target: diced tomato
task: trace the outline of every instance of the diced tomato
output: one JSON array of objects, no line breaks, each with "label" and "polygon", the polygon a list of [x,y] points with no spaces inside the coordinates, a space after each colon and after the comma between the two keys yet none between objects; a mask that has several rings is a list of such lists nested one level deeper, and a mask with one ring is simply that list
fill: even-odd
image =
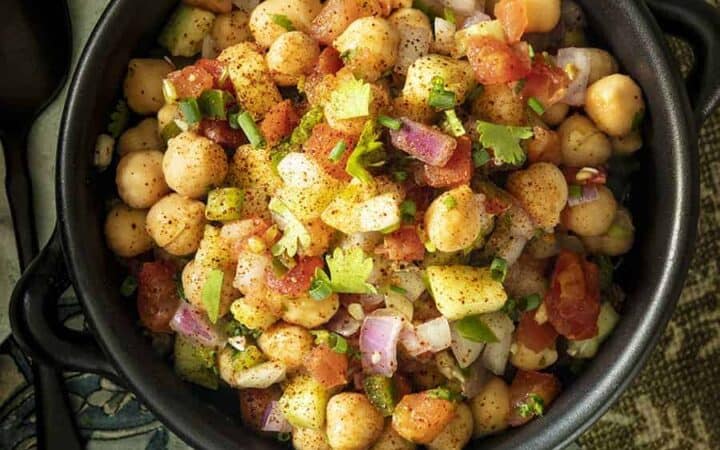
[{"label": "diced tomato", "polygon": [[430,444],[437,436],[455,416],[456,406],[453,402],[433,396],[426,392],[404,395],[397,405],[392,417],[392,427],[404,438],[419,444]]},{"label": "diced tomato", "polygon": [[468,58],[476,76],[477,81],[483,84],[497,84],[520,80],[531,72],[531,62],[526,45],[511,46],[506,43],[494,38],[485,36],[479,36],[468,41]]},{"label": "diced tomato", "polygon": [[277,400],[281,397],[282,392],[277,384],[265,389],[242,389],[238,391],[238,397],[240,404],[240,411],[243,424],[254,430],[261,431],[263,424],[264,414],[268,406],[272,401]]},{"label": "diced tomato", "polygon": [[336,74],[344,65],[339,52],[334,48],[328,45],[320,54],[318,62],[314,72],[321,75]]},{"label": "diced tomato", "polygon": [[502,0],[496,4],[494,10],[495,16],[501,23],[510,42],[518,42],[526,30],[528,23],[527,9],[524,0]]},{"label": "diced tomato", "polygon": [[[349,135],[333,129],[326,123],[321,123],[314,127],[311,135],[304,145],[304,149],[312,159],[316,162],[332,177],[342,181],[350,181],[351,177],[345,170],[347,161],[357,142],[357,136]],[[346,150],[338,161],[334,162],[329,159],[329,155],[339,141],[344,141],[346,145]]]},{"label": "diced tomato", "polygon": [[199,133],[226,149],[233,150],[248,142],[246,137],[242,130],[231,128],[227,120],[206,119],[202,119],[199,125]]},{"label": "diced tomato", "polygon": [[195,64],[195,66],[200,67],[212,75],[213,79],[213,86],[214,88],[228,91],[234,94],[235,92],[234,86],[229,76],[225,76],[223,81],[223,76],[226,68],[223,62],[216,59],[207,59],[203,58],[198,60]]},{"label": "diced tomato", "polygon": [[437,167],[425,164],[423,166],[423,178],[428,185],[433,187],[440,188],[456,187],[460,185],[469,183],[473,174],[473,166],[471,152],[472,144],[470,138],[463,136],[457,139],[458,144],[450,160],[443,167]]},{"label": "diced tomato", "polygon": [[535,311],[528,311],[523,314],[519,323],[516,336],[519,343],[535,352],[540,352],[545,349],[554,347],[558,333],[548,321],[543,324],[539,324],[535,319]]},{"label": "diced tomato", "polygon": [[542,400],[542,407],[545,411],[558,395],[561,389],[560,382],[554,375],[535,371],[527,371],[519,370],[514,378],[510,387],[510,393],[511,415],[509,421],[510,426],[518,426],[526,423],[531,420],[535,415],[527,413],[525,417],[521,414],[522,409],[521,406],[532,400],[533,395],[540,397]]},{"label": "diced tomato", "polygon": [[337,387],[347,384],[348,359],[346,355],[341,353],[336,352],[324,344],[313,348],[304,361],[304,365],[310,375],[314,378],[327,389],[331,389]]},{"label": "diced tomato", "polygon": [[197,98],[205,91],[213,88],[213,78],[211,74],[201,67],[195,66],[189,66],[177,71],[172,72],[167,75],[167,79],[171,82],[175,89],[176,93],[178,99]]},{"label": "diced tomato", "polygon": [[534,97],[546,108],[551,106],[563,99],[570,81],[569,78],[564,70],[551,64],[541,57],[536,57],[533,63],[531,72],[527,75],[523,90],[523,96],[528,97]]},{"label": "diced tomato", "polygon": [[562,170],[568,184],[582,185],[589,184],[606,184],[607,180],[607,169],[604,167],[591,168],[597,171],[597,173],[593,173],[586,171],[587,176],[584,175],[578,179],[578,173],[584,168],[570,167],[565,166]]},{"label": "diced tomato", "polygon": [[416,228],[413,226],[405,226],[385,236],[383,246],[376,251],[383,254],[389,259],[395,261],[418,261],[424,259],[425,248],[418,235]]},{"label": "diced tomato", "polygon": [[583,256],[563,249],[557,258],[550,288],[547,293],[544,301],[550,322],[559,333],[569,339],[579,340],[595,337],[598,333],[597,322],[600,306],[599,270],[596,264],[586,261]]},{"label": "diced tomato", "polygon": [[559,134],[555,131],[536,126],[533,128],[534,136],[528,143],[528,158],[531,163],[540,162],[549,162],[559,166],[562,162],[561,144]]},{"label": "diced tomato", "polygon": [[325,266],[321,257],[305,257],[299,259],[296,265],[281,277],[277,277],[271,267],[266,273],[266,280],[267,284],[272,290],[281,294],[292,296],[298,296],[306,293],[309,289],[316,270],[316,269]]},{"label": "diced tomato", "polygon": [[172,318],[180,304],[175,278],[175,272],[171,266],[163,262],[144,263],[138,276],[137,310],[142,324],[148,329],[154,332],[172,332],[169,324]]},{"label": "diced tomato", "polygon": [[293,105],[291,100],[288,99],[276,104],[267,112],[260,125],[260,129],[268,144],[272,147],[279,143],[281,140],[290,135],[299,122],[300,118]]}]

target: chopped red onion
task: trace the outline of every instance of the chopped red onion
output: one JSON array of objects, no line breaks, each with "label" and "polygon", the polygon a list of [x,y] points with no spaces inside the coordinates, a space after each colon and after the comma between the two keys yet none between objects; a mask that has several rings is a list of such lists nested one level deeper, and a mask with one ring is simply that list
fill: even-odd
[{"label": "chopped red onion", "polygon": [[389,377],[391,377],[397,368],[397,345],[400,333],[403,326],[403,319],[395,315],[384,315],[374,314],[366,317],[361,328],[359,344],[362,355],[362,364],[364,369],[369,372]]},{"label": "chopped red onion", "polygon": [[449,161],[457,145],[457,141],[452,137],[443,133],[440,131],[425,124],[419,123],[404,117],[400,119],[404,125],[397,131],[390,130],[392,144],[397,148],[409,154],[419,160],[429,165],[442,167]]},{"label": "chopped red onion", "polygon": [[204,346],[217,347],[224,345],[226,341],[219,331],[209,320],[205,312],[183,301],[178,308],[170,322],[170,327],[179,334],[192,339]]},{"label": "chopped red onion", "polygon": [[452,340],[450,328],[448,320],[444,317],[441,316],[419,325],[415,328],[415,332],[420,341],[427,342],[431,352],[436,353],[448,348],[451,346]]},{"label": "chopped red onion", "polygon": [[458,333],[455,326],[451,326],[451,330],[452,342],[451,349],[460,367],[465,368],[473,364],[479,357],[485,345],[484,343],[471,341],[465,338]]},{"label": "chopped red onion", "polygon": [[345,307],[341,307],[338,311],[328,323],[327,326],[328,329],[345,337],[349,337],[355,334],[360,329],[361,323],[360,321],[355,319],[350,315]]},{"label": "chopped red onion", "polygon": [[557,56],[557,65],[561,68],[567,71],[570,78],[570,82],[563,102],[572,106],[581,106],[585,104],[585,99],[591,67],[591,59],[589,54],[585,49],[572,47],[570,48],[564,48],[559,50]]},{"label": "chopped red onion", "polygon": [[478,10],[465,19],[463,24],[463,28],[467,28],[478,23],[492,20],[492,18],[488,15],[483,12]]},{"label": "chopped red onion", "polygon": [[419,339],[412,325],[406,325],[401,332],[399,339],[400,344],[404,347],[406,351],[411,357],[415,357],[430,351],[430,347],[428,343]]},{"label": "chopped red onion", "polygon": [[292,427],[283,415],[279,406],[278,401],[273,400],[268,405],[265,410],[262,422],[262,427],[260,428],[264,431],[284,433],[288,433],[292,431]]},{"label": "chopped red onion", "polygon": [[588,184],[580,186],[581,192],[580,196],[576,197],[568,196],[568,205],[572,207],[580,205],[594,201],[598,198],[598,192],[597,185],[593,184]]}]

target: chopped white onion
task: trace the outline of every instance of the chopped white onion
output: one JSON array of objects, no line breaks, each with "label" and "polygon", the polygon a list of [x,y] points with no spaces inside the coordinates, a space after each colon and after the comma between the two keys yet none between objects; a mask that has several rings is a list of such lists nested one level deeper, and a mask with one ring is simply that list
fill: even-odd
[{"label": "chopped white onion", "polygon": [[598,198],[598,190],[596,184],[587,184],[581,186],[581,195],[577,197],[568,197],[568,205],[572,207],[580,205],[594,201]]},{"label": "chopped white onion", "polygon": [[404,294],[410,301],[414,302],[425,292],[426,288],[420,270],[404,270],[393,273],[391,280],[392,285],[399,287],[405,290]]},{"label": "chopped white onion", "polygon": [[387,309],[378,314],[373,314],[366,317],[361,328],[359,344],[362,355],[362,365],[366,371],[389,377],[393,375],[397,367],[397,344],[403,325],[403,319],[396,315],[388,315]]},{"label": "chopped white onion", "polygon": [[338,311],[328,323],[327,326],[328,329],[345,337],[349,337],[355,334],[360,329],[361,321],[357,320],[351,316],[346,308],[342,307]]},{"label": "chopped white onion", "polygon": [[413,326],[408,324],[406,324],[401,333],[399,339],[400,344],[404,347],[406,351],[411,357],[415,357],[430,351],[429,343],[420,340],[417,335]]},{"label": "chopped white onion", "polygon": [[227,339],[228,344],[236,350],[241,351],[245,351],[247,344],[246,340],[247,341],[245,336],[234,336]]},{"label": "chopped white onion", "polygon": [[271,361],[260,364],[239,372],[235,376],[233,382],[233,387],[243,389],[251,388],[264,389],[269,387],[274,384],[284,380],[286,377],[286,368],[284,364],[275,361]]},{"label": "chopped white onion", "polygon": [[567,104],[573,106],[581,106],[585,104],[585,99],[591,67],[591,59],[589,54],[586,49],[578,48],[563,48],[558,51],[557,58],[557,65],[561,68],[566,71],[570,79],[566,94],[562,101]]},{"label": "chopped white onion", "polygon": [[448,320],[444,317],[438,317],[417,326],[415,331],[419,339],[428,343],[431,352],[436,353],[448,348],[452,345],[452,340],[450,328]]},{"label": "chopped white onion", "polygon": [[508,316],[503,313],[498,312],[483,315],[483,321],[493,332],[498,339],[498,342],[490,343],[486,345],[482,355],[482,362],[484,367],[497,375],[503,375],[508,358],[512,341],[512,334],[515,328],[513,323]]},{"label": "chopped white onion", "polygon": [[460,335],[456,328],[455,324],[451,324],[451,332],[452,340],[451,349],[460,367],[465,368],[470,366],[477,360],[486,344],[479,342],[475,342],[467,339]]},{"label": "chopped white onion", "polygon": [[278,401],[273,400],[267,406],[263,417],[261,430],[271,432],[288,433],[292,431],[292,427],[281,412]]},{"label": "chopped white onion", "polygon": [[457,29],[455,24],[437,16],[434,21],[434,25],[435,35],[433,45],[434,52],[448,55],[452,53],[455,45],[455,33]]},{"label": "chopped white onion", "polygon": [[243,251],[239,253],[233,286],[245,295],[264,291],[265,284],[266,270],[271,266],[271,258],[266,254],[259,254],[248,251]]},{"label": "chopped white onion", "polygon": [[492,18],[488,15],[483,12],[478,10],[466,18],[463,24],[463,28],[467,28],[478,23],[492,20]]},{"label": "chopped white onion", "polygon": [[205,312],[185,302],[182,302],[175,313],[169,324],[174,331],[197,342],[202,345],[212,347],[218,347],[225,344],[226,341],[219,331],[209,320]]}]

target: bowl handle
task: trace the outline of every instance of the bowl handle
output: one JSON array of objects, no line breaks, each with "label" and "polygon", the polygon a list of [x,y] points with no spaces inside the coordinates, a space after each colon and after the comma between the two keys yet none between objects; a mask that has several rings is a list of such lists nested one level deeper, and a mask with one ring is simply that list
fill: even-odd
[{"label": "bowl handle", "polygon": [[720,103],[720,11],[703,0],[645,0],[648,6],[660,24],[663,31],[684,39],[691,45],[695,58],[694,66],[687,80],[687,88],[693,108],[696,122],[699,128]]},{"label": "bowl handle", "polygon": [[68,329],[59,322],[56,310],[57,300],[71,284],[65,264],[59,233],[57,227],[47,245],[28,267],[16,285],[12,294],[10,305],[10,319],[14,337],[21,348],[32,358],[61,369],[95,373],[109,378],[116,382],[122,382],[115,370],[94,339],[87,334]]}]

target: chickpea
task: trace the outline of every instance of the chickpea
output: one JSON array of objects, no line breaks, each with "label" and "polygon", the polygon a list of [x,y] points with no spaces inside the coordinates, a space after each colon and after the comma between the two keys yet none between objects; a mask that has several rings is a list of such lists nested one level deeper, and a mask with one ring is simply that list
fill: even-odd
[{"label": "chickpea", "polygon": [[549,32],[555,28],[560,20],[561,12],[561,0],[524,0],[524,2],[528,23],[525,29],[525,33],[544,33]]},{"label": "chickpea", "polygon": [[222,147],[210,140],[191,132],[184,132],[168,142],[168,148],[162,160],[162,168],[169,186],[178,193],[193,198],[203,197],[209,189],[222,183],[228,171],[228,163],[226,155]]},{"label": "chickpea", "polygon": [[453,252],[468,248],[473,244],[480,233],[491,225],[493,218],[484,212],[482,196],[474,194],[468,186],[462,186],[446,192],[437,197],[431,204],[425,214],[425,228],[430,241],[441,252]]},{"label": "chickpea", "polygon": [[311,237],[311,244],[306,248],[301,247],[298,253],[302,256],[321,256],[329,249],[330,241],[334,235],[334,229],[327,225],[320,219],[318,218],[305,223],[305,228]]},{"label": "chickpea", "polygon": [[600,79],[618,72],[618,64],[614,57],[608,52],[604,50],[596,48],[585,48],[584,51],[590,60],[590,71],[588,79],[588,85],[591,85]]},{"label": "chickpea", "polygon": [[167,193],[169,189],[162,172],[162,163],[163,155],[160,151],[150,150],[131,152],[120,159],[116,173],[116,183],[119,195],[125,203],[134,208],[149,208]]},{"label": "chickpea", "polygon": [[587,237],[583,237],[582,240],[585,247],[589,252],[602,254],[610,256],[619,256],[625,254],[631,249],[634,239],[635,231],[630,213],[624,208],[619,208],[616,214],[612,224],[608,229],[606,233],[600,236]]},{"label": "chickpea", "polygon": [[151,249],[153,244],[152,239],[145,230],[146,217],[147,211],[145,210],[133,209],[123,204],[117,204],[108,214],[105,224],[105,235],[108,246],[116,255],[123,257],[133,257],[141,254]]},{"label": "chickpea", "polygon": [[554,127],[560,125],[566,117],[569,111],[569,105],[562,103],[556,103],[551,106],[547,108],[541,117],[544,122],[548,125]]},{"label": "chickpea", "polygon": [[519,125],[525,123],[526,119],[526,103],[522,97],[515,93],[514,89],[509,86],[505,83],[497,84],[485,85],[484,88],[474,101],[472,105],[472,113],[481,119],[489,122],[507,125]]},{"label": "chickpea", "polygon": [[[209,273],[215,268],[201,265],[195,260],[188,262],[184,268],[182,274],[182,284],[185,295],[189,302],[201,310],[205,310],[205,304],[202,298],[202,292]],[[230,311],[230,307],[234,300],[239,296],[239,292],[233,287],[233,281],[234,271],[232,266],[228,267],[218,267],[218,269],[223,271],[223,282],[221,287],[221,291],[218,317],[223,317]]]},{"label": "chickpea", "polygon": [[317,42],[305,33],[298,31],[292,31],[281,35],[276,39],[270,47],[266,56],[267,64],[276,83],[282,86],[292,86],[296,85],[303,75],[309,74],[317,63],[320,52]]},{"label": "chickpea", "polygon": [[371,16],[358,19],[351,23],[345,31],[333,42],[333,46],[342,54],[346,54],[348,61],[345,65],[365,80],[373,82],[379,79],[383,73],[394,66],[398,56],[398,49],[400,38],[399,34],[386,19]]},{"label": "chickpea", "polygon": [[165,145],[158,132],[158,121],[154,118],[149,118],[142,121],[136,126],[125,131],[120,137],[118,141],[117,150],[119,155],[123,156],[128,153],[141,150],[156,150],[164,148]]},{"label": "chickpea", "polygon": [[181,256],[190,254],[196,251],[202,238],[206,219],[204,214],[205,206],[202,202],[193,200],[174,193],[161,199],[148,211],[146,229],[157,245],[172,255]]},{"label": "chickpea", "polygon": [[[176,119],[180,118],[180,114],[179,107],[177,103],[171,104],[166,104],[158,111],[157,116],[158,134],[162,133],[162,132],[165,127]],[[163,143],[163,147],[165,147],[165,143]]]},{"label": "chickpea", "polygon": [[317,430],[310,428],[294,428],[292,432],[292,443],[295,450],[333,450],[328,443],[324,430]]},{"label": "chickpea", "polygon": [[452,420],[434,440],[427,446],[429,450],[462,450],[470,440],[473,434],[473,428],[474,422],[471,410],[464,402],[457,405],[455,417]]},{"label": "chickpea", "polygon": [[568,194],[568,188],[564,175],[554,164],[540,162],[531,165],[527,169],[510,173],[506,186],[507,190],[517,198],[527,212],[541,228],[551,230],[559,223],[560,215],[567,202]]},{"label": "chickpea", "polygon": [[300,326],[280,322],[272,326],[268,329],[258,338],[257,343],[261,350],[272,360],[278,361],[285,364],[289,373],[302,367],[304,358],[312,349],[313,338],[307,329]]},{"label": "chickpea", "polygon": [[370,402],[364,394],[345,392],[334,396],[328,401],[326,414],[327,422],[326,429],[329,445],[335,450],[360,450],[368,448],[382,433],[384,422],[383,416]]},{"label": "chickpea", "polygon": [[510,361],[516,367],[523,370],[542,370],[557,362],[558,354],[555,348],[546,348],[537,353],[519,342],[515,342],[511,349]]},{"label": "chickpea", "polygon": [[472,411],[475,424],[474,431],[475,438],[496,433],[505,430],[508,426],[508,422],[510,415],[510,395],[509,388],[503,379],[494,375],[485,385],[480,393],[470,401]]},{"label": "chickpea", "polygon": [[603,164],[610,158],[612,151],[610,142],[606,136],[586,117],[579,114],[575,114],[566,119],[558,129],[560,135],[562,156],[564,164],[575,167],[594,166]]},{"label": "chickpea", "polygon": [[620,155],[631,155],[643,147],[643,139],[640,130],[636,130],[625,136],[617,137],[612,137],[611,140],[612,148],[614,153]]},{"label": "chickpea", "polygon": [[339,307],[339,299],[337,294],[333,294],[322,300],[315,300],[307,295],[296,297],[287,298],[283,303],[284,307],[283,310],[282,319],[287,322],[305,327],[309,329],[315,328],[328,322],[337,311]]},{"label": "chickpea", "polygon": [[633,129],[639,116],[643,114],[645,107],[641,89],[629,75],[613,74],[597,81],[588,88],[585,109],[588,114],[597,125],[599,129],[608,134],[616,137],[628,135]]},{"label": "chickpea", "polygon": [[128,70],[124,83],[124,94],[131,109],[138,114],[148,114],[155,113],[164,105],[164,98],[162,92],[162,81],[165,76],[173,70],[173,66],[163,59],[133,59],[129,61]]},{"label": "chickpea", "polygon": [[610,227],[616,214],[618,206],[613,194],[605,185],[598,187],[598,196],[595,200],[572,207],[566,207],[562,214],[561,220],[565,227],[582,237],[595,236],[599,236],[606,232]]},{"label": "chickpea", "polygon": [[286,28],[276,22],[275,18],[278,16],[283,16],[289,19],[294,29],[304,32],[308,32],[313,19],[317,16],[322,7],[320,0],[268,0],[259,4],[252,12],[250,16],[249,26],[257,44],[268,49],[277,38],[288,31]]},{"label": "chickpea", "polygon": [[220,51],[241,42],[252,40],[252,35],[249,28],[249,17],[247,13],[243,11],[237,10],[226,14],[218,15],[215,20],[209,35],[213,40],[215,44],[216,50]]},{"label": "chickpea", "polygon": [[371,450],[413,450],[417,447],[415,444],[405,439],[398,434],[388,422],[379,438],[371,448]]}]

